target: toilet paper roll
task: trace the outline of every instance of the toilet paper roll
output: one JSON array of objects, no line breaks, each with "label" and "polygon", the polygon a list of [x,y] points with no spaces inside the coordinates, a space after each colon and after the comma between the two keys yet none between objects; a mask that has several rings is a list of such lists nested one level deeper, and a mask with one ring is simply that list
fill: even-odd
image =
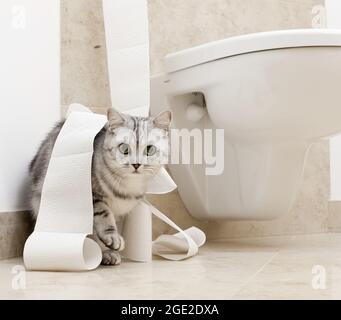
[{"label": "toilet paper roll", "polygon": [[152,259],[152,214],[149,205],[144,203],[142,203],[134,209],[129,214],[125,219],[122,234],[125,240],[125,249],[122,253],[124,257],[133,261],[140,262],[150,262]]}]

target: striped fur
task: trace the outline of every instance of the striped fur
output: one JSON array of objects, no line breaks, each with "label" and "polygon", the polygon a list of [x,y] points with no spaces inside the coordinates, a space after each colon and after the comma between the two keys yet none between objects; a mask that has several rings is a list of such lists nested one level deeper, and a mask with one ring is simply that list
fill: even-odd
[{"label": "striped fur", "polygon": [[[92,164],[92,183],[94,214],[94,232],[93,237],[101,246],[103,254],[102,264],[114,265],[119,264],[121,260],[118,252],[124,249],[124,241],[118,230],[117,223],[137,205],[144,196],[146,191],[148,180],[156,174],[162,166],[157,156],[161,153],[167,153],[168,143],[160,143],[156,141],[168,140],[168,134],[171,118],[170,112],[165,112],[153,119],[127,116],[110,109],[108,113],[108,123],[97,136],[94,143],[94,152]],[[64,122],[64,120],[55,126],[42,143],[30,166],[30,172],[31,182],[30,195],[32,207],[32,215],[35,220],[38,214],[42,189],[53,147]],[[158,154],[148,157],[145,150],[152,145],[157,147]],[[122,143],[129,146],[130,154],[125,156],[119,149]]]}]

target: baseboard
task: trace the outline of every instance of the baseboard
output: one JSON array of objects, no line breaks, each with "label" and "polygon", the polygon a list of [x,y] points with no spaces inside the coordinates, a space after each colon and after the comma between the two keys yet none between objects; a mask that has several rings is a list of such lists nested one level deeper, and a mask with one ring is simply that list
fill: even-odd
[{"label": "baseboard", "polygon": [[[22,256],[25,241],[32,231],[32,222],[28,212],[12,212],[8,213],[4,212],[0,212],[0,260],[5,259]],[[328,206],[328,232],[341,232],[341,201],[329,201]]]},{"label": "baseboard", "polygon": [[328,226],[329,232],[341,232],[341,201],[331,200],[333,201],[329,201],[328,208]]},{"label": "baseboard", "polygon": [[0,212],[0,260],[22,256],[25,241],[31,232],[32,230],[32,223],[28,212]]}]

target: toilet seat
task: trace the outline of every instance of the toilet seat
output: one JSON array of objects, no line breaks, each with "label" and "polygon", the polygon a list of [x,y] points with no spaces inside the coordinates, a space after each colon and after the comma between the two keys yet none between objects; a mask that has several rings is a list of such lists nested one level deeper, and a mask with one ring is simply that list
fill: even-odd
[{"label": "toilet seat", "polygon": [[302,29],[300,30],[293,30],[275,31],[252,34],[229,38],[213,42],[167,55],[165,59],[166,71],[169,73],[178,71],[216,60],[233,56],[267,50],[304,47],[337,46],[341,46],[341,30],[323,29]]}]

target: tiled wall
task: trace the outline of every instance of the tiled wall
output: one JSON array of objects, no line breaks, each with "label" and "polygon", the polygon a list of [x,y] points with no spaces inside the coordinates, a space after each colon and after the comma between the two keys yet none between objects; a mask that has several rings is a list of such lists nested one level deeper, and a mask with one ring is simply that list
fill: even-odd
[{"label": "tiled wall", "polygon": [[12,212],[10,213],[0,213],[0,260],[8,258],[15,257],[22,255],[23,249],[24,244],[27,237],[30,234],[32,226],[29,216],[28,212]]},{"label": "tiled wall", "polygon": [[[152,74],[162,73],[163,69],[163,57],[168,53],[210,41],[241,34],[263,31],[296,28],[310,28],[312,21],[312,9],[314,5],[322,4],[324,0],[149,0],[151,55],[151,66]],[[63,108],[73,102],[79,102],[91,107],[96,112],[104,113],[110,105],[110,101],[101,0],[62,0],[62,102]],[[198,222],[189,216],[177,192],[168,195],[151,197],[151,201],[182,226],[198,225],[205,229],[209,238],[213,239],[319,232],[328,231],[329,166],[328,143],[324,141],[313,146],[308,156],[306,169],[298,197],[291,212],[279,220],[268,222]],[[156,220],[154,224],[155,233],[168,231],[168,228]]]},{"label": "tiled wall", "polygon": [[265,31],[298,28],[309,28],[312,23],[312,7],[324,2],[320,0],[148,0],[149,4],[150,20],[151,60],[151,68],[153,73],[163,72],[162,59],[166,54],[204,43],[237,35]]}]

